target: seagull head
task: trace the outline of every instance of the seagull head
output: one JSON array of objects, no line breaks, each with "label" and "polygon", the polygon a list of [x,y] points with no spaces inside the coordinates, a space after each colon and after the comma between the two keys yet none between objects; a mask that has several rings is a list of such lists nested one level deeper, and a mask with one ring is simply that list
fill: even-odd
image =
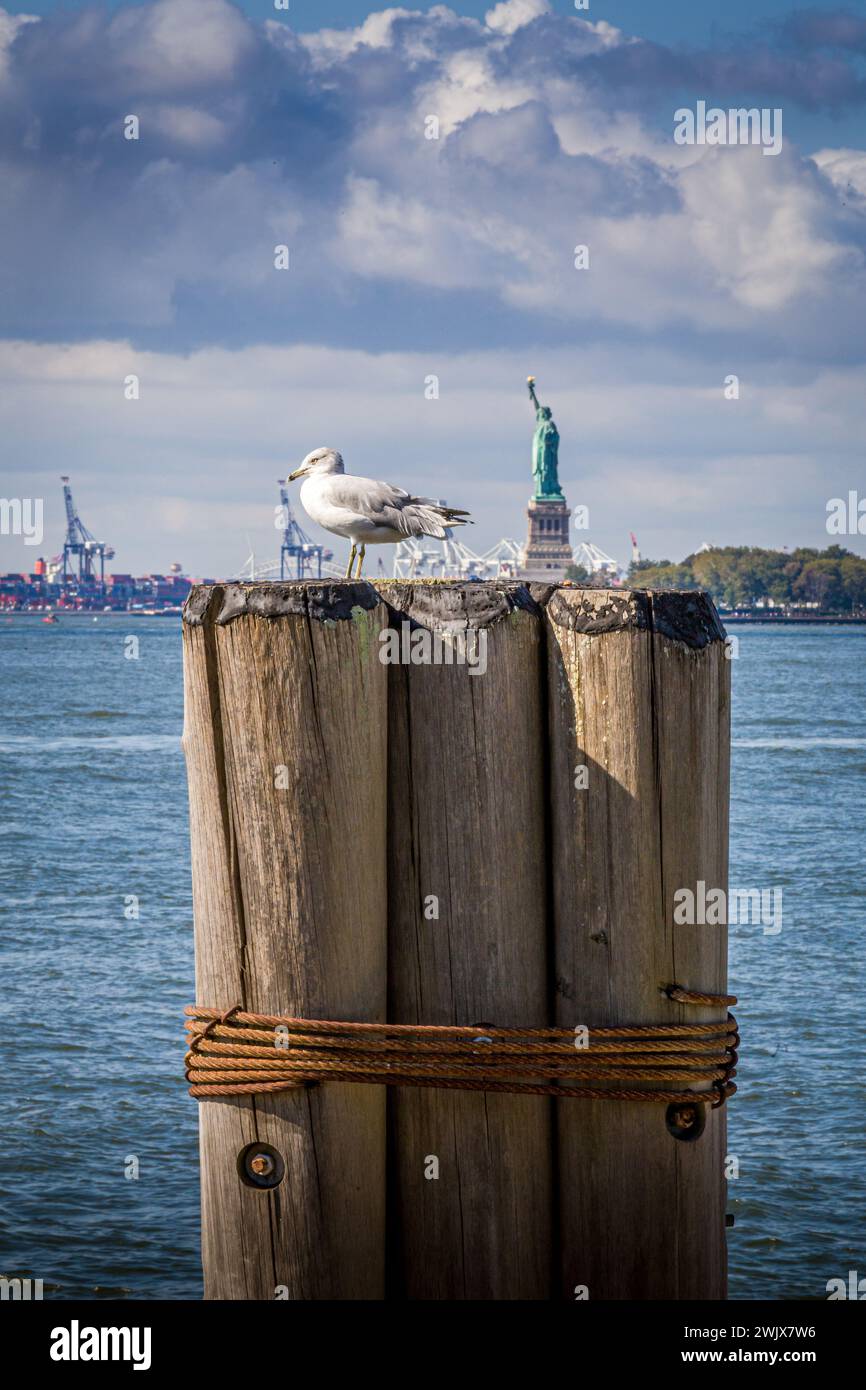
[{"label": "seagull head", "polygon": [[287,482],[313,475],[343,474],[344,470],[342,455],[336,450],[325,447],[320,447],[309,453],[298,468],[288,476]]}]

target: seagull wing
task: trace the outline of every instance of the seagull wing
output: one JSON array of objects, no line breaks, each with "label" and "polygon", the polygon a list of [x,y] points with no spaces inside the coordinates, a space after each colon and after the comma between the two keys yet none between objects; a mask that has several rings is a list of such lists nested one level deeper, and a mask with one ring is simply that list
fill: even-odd
[{"label": "seagull wing", "polygon": [[362,516],[375,525],[389,528],[404,536],[427,535],[445,539],[448,526],[466,524],[467,512],[444,507],[434,499],[416,497],[400,488],[385,482],[345,474],[332,477],[328,491],[329,500],[335,505]]}]

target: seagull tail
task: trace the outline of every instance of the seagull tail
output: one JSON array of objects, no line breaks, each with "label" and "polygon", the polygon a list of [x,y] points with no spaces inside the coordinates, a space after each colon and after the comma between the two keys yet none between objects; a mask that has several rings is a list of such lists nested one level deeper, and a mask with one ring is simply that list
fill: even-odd
[{"label": "seagull tail", "polygon": [[403,508],[401,518],[409,535],[426,535],[440,539],[447,538],[448,528],[465,524],[473,524],[468,512],[464,510],[451,508],[417,498],[413,503]]}]

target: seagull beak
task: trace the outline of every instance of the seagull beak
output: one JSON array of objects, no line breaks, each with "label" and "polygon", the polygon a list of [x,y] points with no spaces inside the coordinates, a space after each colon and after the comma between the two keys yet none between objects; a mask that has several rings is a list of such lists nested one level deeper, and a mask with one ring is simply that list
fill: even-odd
[{"label": "seagull beak", "polygon": [[300,467],[288,475],[287,482],[295,481],[304,471],[303,464]]}]

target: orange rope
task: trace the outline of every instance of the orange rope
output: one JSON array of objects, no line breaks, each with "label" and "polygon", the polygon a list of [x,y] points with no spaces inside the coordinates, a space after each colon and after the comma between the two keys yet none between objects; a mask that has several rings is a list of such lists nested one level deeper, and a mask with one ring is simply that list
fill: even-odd
[{"label": "orange rope", "polygon": [[[201,1098],[283,1091],[325,1081],[465,1089],[586,1099],[639,1100],[666,1103],[691,1103],[710,1093],[683,1089],[686,1085],[709,1087],[715,1093],[714,1108],[733,1095],[739,1037],[733,1015],[718,1023],[608,1026],[587,1029],[586,1045],[577,1046],[576,1031],[563,1028],[503,1028],[484,1025],[420,1025],[319,1020],[249,1013],[237,1006],[224,1012],[195,1005],[186,1007],[189,1048],[185,1059],[191,1095]],[[673,1002],[719,1007],[737,1003],[733,996],[709,995],[671,986],[666,992]],[[661,1083],[677,1083],[680,1089],[654,1089]]]}]

